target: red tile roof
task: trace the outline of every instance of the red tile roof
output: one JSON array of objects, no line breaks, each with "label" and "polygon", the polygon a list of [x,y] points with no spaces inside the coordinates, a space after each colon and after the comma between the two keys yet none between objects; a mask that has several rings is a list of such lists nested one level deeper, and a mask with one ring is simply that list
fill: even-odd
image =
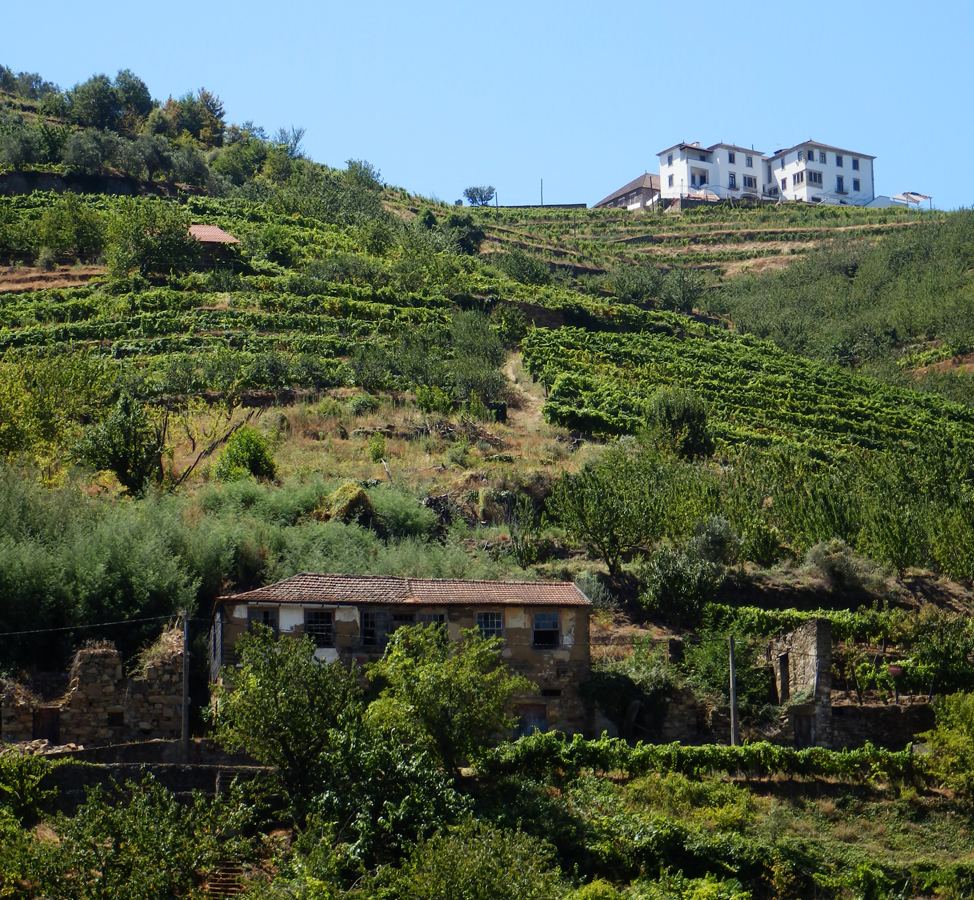
[{"label": "red tile roof", "polygon": [[205,243],[228,244],[240,244],[238,239],[216,226],[208,225],[193,224],[189,228],[189,235],[201,242]]},{"label": "red tile roof", "polygon": [[431,606],[458,605],[591,606],[589,599],[571,582],[500,582],[406,578],[377,576],[302,573],[275,584],[244,593],[218,598],[230,602],[265,603],[337,603],[370,604],[413,604]]}]

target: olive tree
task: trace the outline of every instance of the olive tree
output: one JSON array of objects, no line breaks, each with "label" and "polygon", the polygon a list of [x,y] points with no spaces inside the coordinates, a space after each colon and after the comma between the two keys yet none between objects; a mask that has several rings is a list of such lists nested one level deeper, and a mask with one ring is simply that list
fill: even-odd
[{"label": "olive tree", "polygon": [[495,195],[495,190],[493,186],[471,186],[464,190],[463,194],[471,206],[487,206],[493,199]]}]

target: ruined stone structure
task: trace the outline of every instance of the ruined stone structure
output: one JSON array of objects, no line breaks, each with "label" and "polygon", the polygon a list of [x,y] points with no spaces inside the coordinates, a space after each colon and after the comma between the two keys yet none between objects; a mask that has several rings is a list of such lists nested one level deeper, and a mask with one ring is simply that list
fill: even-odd
[{"label": "ruined stone structure", "polygon": [[799,748],[810,746],[831,746],[832,738],[831,680],[832,654],[831,626],[827,619],[812,619],[793,631],[772,641],[769,646],[768,656],[774,670],[776,690],[779,704],[786,707],[786,713],[782,721],[781,742],[791,744]]},{"label": "ruined stone structure", "polygon": [[2,683],[2,712],[0,736],[5,743],[45,739],[54,744],[73,744],[94,746],[138,740],[177,738],[181,733],[183,660],[181,639],[168,631],[147,657],[138,678],[126,678],[123,670],[121,654],[110,644],[87,647],[77,651],[71,671],[68,689],[64,696],[48,701],[18,683]]},{"label": "ruined stone structure", "polygon": [[590,665],[589,622],[591,602],[571,583],[465,581],[341,575],[303,574],[264,588],[216,600],[210,643],[211,680],[216,681],[221,666],[235,663],[235,643],[254,623],[265,624],[279,634],[312,636],[317,646],[316,655],[325,662],[366,662],[381,657],[388,638],[399,626],[422,624],[444,624],[451,639],[459,641],[462,629],[476,629],[502,640],[502,656],[510,667],[538,685],[538,692],[517,699],[516,711],[523,730],[560,730],[570,734],[585,732],[589,714],[579,694],[579,686],[588,678]]}]

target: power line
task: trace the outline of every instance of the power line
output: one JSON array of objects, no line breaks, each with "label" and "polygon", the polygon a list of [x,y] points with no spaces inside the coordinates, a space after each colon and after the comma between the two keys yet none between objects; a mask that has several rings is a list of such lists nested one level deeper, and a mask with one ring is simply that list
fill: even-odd
[{"label": "power line", "polygon": [[112,626],[113,625],[125,625],[133,623],[166,620],[172,620],[179,617],[176,615],[168,615],[164,616],[147,617],[106,622],[38,629],[8,632],[0,632],[0,637],[18,636],[23,635],[77,630]]}]

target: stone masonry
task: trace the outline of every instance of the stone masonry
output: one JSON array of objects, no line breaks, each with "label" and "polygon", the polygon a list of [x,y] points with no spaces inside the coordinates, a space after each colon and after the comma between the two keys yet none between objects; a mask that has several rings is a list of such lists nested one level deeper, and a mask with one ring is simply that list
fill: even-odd
[{"label": "stone masonry", "polygon": [[164,634],[153,650],[158,651],[146,655],[138,677],[127,678],[123,671],[121,654],[110,644],[87,647],[76,652],[67,692],[57,700],[48,702],[16,682],[2,682],[2,715],[0,736],[4,742],[19,742],[45,738],[51,743],[97,746],[138,740],[176,739],[181,733],[183,659],[181,643],[171,632]]}]

